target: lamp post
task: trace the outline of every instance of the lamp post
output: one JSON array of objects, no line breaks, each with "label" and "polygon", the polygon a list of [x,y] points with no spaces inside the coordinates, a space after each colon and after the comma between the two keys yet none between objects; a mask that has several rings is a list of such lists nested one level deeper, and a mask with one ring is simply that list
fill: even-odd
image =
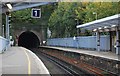
[{"label": "lamp post", "polygon": [[[96,48],[99,53],[100,51],[100,32],[96,29],[97,30],[96,34],[97,38],[96,40],[97,44],[97,48]],[[95,12],[92,13],[95,15],[96,15],[96,21],[98,18],[98,14]],[[102,28],[97,28],[100,29]]]},{"label": "lamp post", "polygon": [[[74,20],[78,23],[76,24],[79,25],[79,20],[77,19]],[[77,29],[77,36],[79,36],[79,29]]]},{"label": "lamp post", "polygon": [[[93,16],[94,14],[95,16],[96,21],[98,18],[98,14],[95,12],[93,12]],[[94,36],[96,34],[97,36],[97,33],[93,33]]]},{"label": "lamp post", "polygon": [[96,21],[98,17],[98,14],[95,12],[92,13],[95,15],[96,15]]},{"label": "lamp post", "polygon": [[[77,45],[76,43],[78,49],[79,47],[78,37],[77,39],[74,35],[73,40],[76,41]],[[79,28],[77,28],[77,36],[79,36]],[[77,25],[79,25],[79,19],[74,19],[77,21]]]},{"label": "lamp post", "polygon": [[3,26],[3,38],[4,36],[4,24]]}]

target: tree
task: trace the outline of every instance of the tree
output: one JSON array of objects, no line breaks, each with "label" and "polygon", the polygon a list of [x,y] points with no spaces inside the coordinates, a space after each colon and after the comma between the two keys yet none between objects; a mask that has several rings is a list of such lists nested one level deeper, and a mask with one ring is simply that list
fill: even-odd
[{"label": "tree", "polygon": [[46,5],[37,7],[35,7],[41,9],[41,18],[35,19],[37,18],[31,18],[31,12],[32,8],[30,8],[18,11],[12,12],[12,24],[14,28],[18,28],[27,27],[25,28],[34,27],[43,27],[47,28],[49,18],[51,14],[54,10],[56,7],[56,5],[52,4],[48,4],[50,5]]},{"label": "tree", "polygon": [[[53,3],[55,4],[50,4],[42,6],[37,7],[35,8],[40,8],[41,10],[41,16],[42,14],[41,18],[35,19],[37,18],[31,18],[31,12],[32,8],[30,8],[22,10],[11,12],[12,17],[11,18],[12,22],[11,20],[12,24],[11,22],[11,27],[10,30],[12,31],[10,31],[12,35],[14,35],[14,31],[20,29],[25,28],[29,30],[30,29],[34,28],[39,31],[41,29],[43,29],[45,32],[46,35],[48,23],[49,17],[50,17],[52,12],[53,12],[57,5],[57,3]],[[3,19],[4,21],[4,25],[5,23],[5,19]]]},{"label": "tree", "polygon": [[[118,11],[118,2],[92,2],[91,4],[90,2],[88,6],[86,6],[85,15],[84,23],[89,22],[96,20],[96,15],[97,13],[97,19],[99,19],[113,15],[120,13]],[[95,12],[96,14],[92,14]]]},{"label": "tree", "polygon": [[61,2],[63,3],[58,3],[58,7],[52,14],[49,20],[49,27],[51,31],[52,29],[52,37],[68,37],[76,35],[76,23],[75,19],[76,19],[75,9],[77,9],[76,6],[77,8],[77,3],[72,3],[66,2],[68,3]]},{"label": "tree", "polygon": [[[99,19],[109,16],[114,15],[120,13],[119,9],[119,5],[120,6],[118,2],[81,2],[73,3],[75,2],[70,3],[68,2],[64,3],[66,2],[60,2],[62,3],[58,3],[58,5],[57,10],[56,8],[52,14],[51,14],[48,25],[49,25],[50,30],[52,31],[52,37],[70,37],[76,35],[76,21],[74,20],[78,20],[79,24],[78,22],[79,25],[85,23],[93,21],[97,19]],[[86,34],[84,35],[90,35],[90,31],[86,31]],[[94,13],[96,14],[93,14]]]}]

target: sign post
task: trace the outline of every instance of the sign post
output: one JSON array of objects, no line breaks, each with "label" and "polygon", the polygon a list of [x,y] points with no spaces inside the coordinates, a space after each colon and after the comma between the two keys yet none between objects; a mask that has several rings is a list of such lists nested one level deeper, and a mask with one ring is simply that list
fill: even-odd
[{"label": "sign post", "polygon": [[31,17],[34,18],[41,18],[41,9],[33,8],[31,12]]}]

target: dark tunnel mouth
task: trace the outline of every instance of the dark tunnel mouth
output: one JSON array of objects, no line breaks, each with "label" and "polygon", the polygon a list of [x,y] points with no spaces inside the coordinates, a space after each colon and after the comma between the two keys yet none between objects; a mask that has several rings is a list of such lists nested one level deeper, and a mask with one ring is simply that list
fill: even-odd
[{"label": "dark tunnel mouth", "polygon": [[29,49],[32,48],[37,48],[40,44],[40,42],[38,38],[34,33],[30,31],[25,31],[27,32],[23,32],[19,37],[18,42],[18,46],[21,46]]}]

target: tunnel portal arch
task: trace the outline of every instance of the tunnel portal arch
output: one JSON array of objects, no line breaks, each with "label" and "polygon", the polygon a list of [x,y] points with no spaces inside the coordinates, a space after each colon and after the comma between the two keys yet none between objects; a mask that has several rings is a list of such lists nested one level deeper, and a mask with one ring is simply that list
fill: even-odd
[{"label": "tunnel portal arch", "polygon": [[18,46],[21,46],[27,48],[35,48],[39,46],[40,45],[40,41],[36,34],[30,31],[26,31],[22,33],[21,33],[18,39]]}]

